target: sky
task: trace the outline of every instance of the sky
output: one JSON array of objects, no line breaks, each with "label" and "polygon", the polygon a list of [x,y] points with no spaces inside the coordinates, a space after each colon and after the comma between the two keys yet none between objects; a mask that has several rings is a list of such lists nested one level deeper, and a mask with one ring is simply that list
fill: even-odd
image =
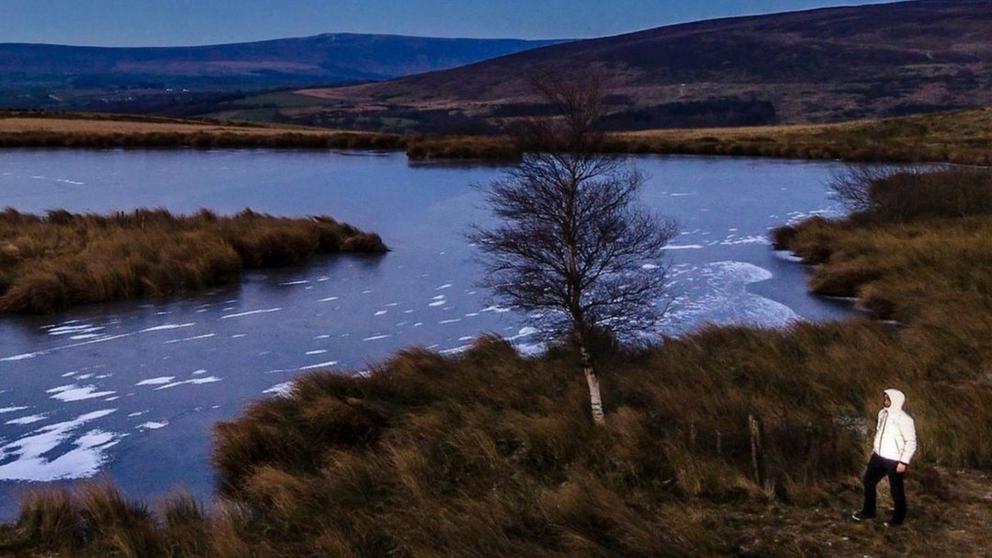
[{"label": "sky", "polygon": [[514,38],[581,38],[611,35],[683,22],[731,16],[787,11],[842,5],[883,3],[887,0],[700,0],[401,0],[0,0],[0,41],[106,46],[155,46],[211,44],[303,36],[334,32],[377,33],[443,37]]}]

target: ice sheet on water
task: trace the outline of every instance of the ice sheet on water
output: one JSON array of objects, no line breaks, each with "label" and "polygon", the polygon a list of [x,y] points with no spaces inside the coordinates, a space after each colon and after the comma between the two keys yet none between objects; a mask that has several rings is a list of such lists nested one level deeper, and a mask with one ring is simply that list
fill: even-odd
[{"label": "ice sheet on water", "polygon": [[163,428],[169,425],[169,422],[165,420],[161,421],[152,421],[146,422],[135,427],[136,429],[143,430],[155,430]]},{"label": "ice sheet on water", "polygon": [[74,448],[53,457],[54,451],[69,441],[74,432],[88,423],[114,413],[117,409],[104,409],[84,414],[72,420],[45,426],[27,435],[0,447],[0,480],[25,481],[50,481],[62,479],[87,478],[95,475],[106,459],[105,451],[118,443],[121,435],[96,429],[88,431],[71,442]]}]

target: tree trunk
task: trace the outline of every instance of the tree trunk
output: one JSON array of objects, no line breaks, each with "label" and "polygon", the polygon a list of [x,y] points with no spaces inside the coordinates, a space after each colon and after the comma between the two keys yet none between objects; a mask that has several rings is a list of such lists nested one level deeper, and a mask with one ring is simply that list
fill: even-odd
[{"label": "tree trunk", "polygon": [[595,371],[591,356],[583,340],[579,339],[579,350],[585,377],[589,387],[592,416],[595,424],[600,426],[605,424],[605,420],[598,376]]}]

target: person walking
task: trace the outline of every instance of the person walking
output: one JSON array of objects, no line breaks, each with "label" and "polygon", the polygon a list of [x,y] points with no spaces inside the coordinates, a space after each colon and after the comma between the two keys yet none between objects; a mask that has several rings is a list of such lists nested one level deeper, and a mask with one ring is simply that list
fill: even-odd
[{"label": "person walking", "polygon": [[861,521],[876,517],[876,486],[887,475],[894,504],[894,511],[886,526],[893,527],[901,525],[905,519],[907,508],[904,486],[904,477],[917,446],[914,419],[903,410],[906,398],[904,393],[896,389],[886,389],[883,398],[884,407],[879,413],[873,447],[873,453],[868,463],[864,476],[864,502],[861,510],[853,515],[854,520]]}]

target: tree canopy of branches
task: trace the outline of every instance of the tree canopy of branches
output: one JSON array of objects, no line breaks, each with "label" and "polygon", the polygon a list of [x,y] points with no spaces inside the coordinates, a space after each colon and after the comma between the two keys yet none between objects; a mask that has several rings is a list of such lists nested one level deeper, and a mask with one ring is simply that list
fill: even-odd
[{"label": "tree canopy of branches", "polygon": [[602,153],[603,135],[595,126],[605,112],[600,82],[595,76],[563,79],[557,76],[534,81],[537,91],[556,108],[556,115],[519,122],[514,130],[526,153],[522,163],[486,188],[485,197],[498,224],[488,229],[475,229],[469,238],[477,244],[486,273],[482,284],[490,289],[496,301],[524,310],[542,333],[572,339],[577,345],[590,389],[593,418],[600,424],[604,419],[598,379],[589,350],[590,335],[598,331],[609,332],[621,340],[643,332],[652,332],[667,308],[666,263],[665,247],[678,230],[675,222],[657,215],[640,202],[640,189],[645,179],[620,155]]}]

